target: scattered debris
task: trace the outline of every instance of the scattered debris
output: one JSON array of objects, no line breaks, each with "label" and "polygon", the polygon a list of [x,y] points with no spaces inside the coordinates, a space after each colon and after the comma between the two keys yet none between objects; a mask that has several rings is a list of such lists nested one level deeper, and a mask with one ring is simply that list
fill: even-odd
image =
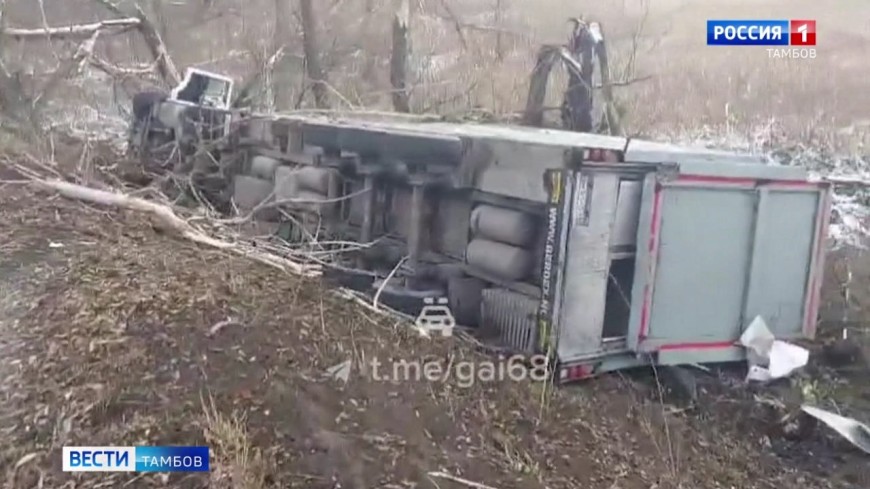
[{"label": "scattered debris", "polygon": [[809,350],[777,339],[769,329],[762,317],[757,316],[746,329],[740,339],[740,343],[748,349],[748,355],[749,371],[746,378],[747,381],[767,382],[777,379],[787,377],[794,371],[808,364]]},{"label": "scattered debris", "polygon": [[208,337],[213,337],[223,329],[228,326],[233,325],[239,325],[241,324],[235,321],[230,318],[228,318],[225,320],[217,323],[210,328],[207,334]]},{"label": "scattered debris", "polygon": [[870,455],[870,427],[851,418],[846,417],[811,406],[802,406],[802,411],[819,420],[837,432],[855,446]]},{"label": "scattered debris", "polygon": [[444,479],[449,480],[468,487],[476,489],[495,489],[497,488],[465,479],[443,472],[430,472],[428,475],[431,477]]},{"label": "scattered debris", "polygon": [[35,459],[39,456],[39,453],[38,453],[33,452],[26,455],[21,458],[16,462],[15,467],[17,469],[21,467]]}]

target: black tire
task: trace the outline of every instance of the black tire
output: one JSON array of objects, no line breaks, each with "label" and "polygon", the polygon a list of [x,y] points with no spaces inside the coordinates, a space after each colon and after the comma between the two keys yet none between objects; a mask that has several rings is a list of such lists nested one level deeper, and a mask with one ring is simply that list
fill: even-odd
[{"label": "black tire", "polygon": [[132,106],[134,118],[139,121],[143,120],[152,113],[153,107],[167,99],[169,95],[157,90],[150,90],[140,92],[133,96],[132,101]]},{"label": "black tire", "polygon": [[[437,290],[413,290],[402,287],[391,285],[387,285],[381,292],[379,298],[379,302],[399,311],[417,318],[425,304],[424,298],[430,298],[443,297],[443,291]],[[372,294],[376,294],[379,284],[375,282],[372,288]]]}]

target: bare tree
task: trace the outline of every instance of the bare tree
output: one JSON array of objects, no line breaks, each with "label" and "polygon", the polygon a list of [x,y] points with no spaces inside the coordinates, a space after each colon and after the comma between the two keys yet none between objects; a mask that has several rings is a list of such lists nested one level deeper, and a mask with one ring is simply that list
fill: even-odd
[{"label": "bare tree", "polygon": [[303,47],[308,77],[311,81],[315,102],[317,108],[329,108],[328,86],[326,76],[321,63],[321,52],[318,38],[316,16],[311,0],[299,0],[300,10],[303,32]]},{"label": "bare tree", "polygon": [[158,33],[167,47],[168,50],[171,44],[169,38],[169,24],[167,15],[165,9],[164,0],[151,0],[150,2],[151,12],[153,16],[156,29]]},{"label": "bare tree", "polygon": [[20,72],[12,72],[8,69],[4,60],[5,49],[6,45],[5,41],[8,29],[6,19],[6,4],[5,0],[0,0],[0,111],[6,117],[12,119],[15,123],[19,123],[30,120],[30,104],[25,94],[21,81],[21,76]]},{"label": "bare tree", "polygon": [[[25,137],[35,139],[41,134],[43,129],[42,110],[63,81],[76,75],[92,57],[96,41],[104,31],[109,32],[116,27],[126,28],[138,24],[139,19],[129,18],[97,23],[56,27],[45,26],[38,29],[25,29],[9,27],[7,24],[5,0],[0,0],[0,109],[5,117],[13,123],[12,129]],[[67,40],[83,39],[69,56],[63,59],[58,58],[59,63],[56,69],[46,75],[40,84],[38,77],[32,77],[25,82],[26,75],[20,70],[11,70],[4,60],[5,40],[10,38],[24,41],[31,40],[50,40],[56,38],[63,38]]]},{"label": "bare tree", "polygon": [[173,86],[178,84],[181,80],[180,73],[175,65],[161,36],[158,30],[143,10],[138,4],[134,4],[133,12],[126,12],[117,5],[109,0],[94,0],[112,13],[120,17],[133,18],[138,19],[137,28],[141,34],[149,50],[157,65],[158,72],[162,80],[168,85]]},{"label": "bare tree", "polygon": [[496,56],[498,61],[503,61],[505,56],[504,47],[504,35],[501,30],[503,22],[503,0],[496,0],[494,12],[494,24],[499,29],[496,34]]},{"label": "bare tree", "polygon": [[407,79],[408,61],[410,50],[409,34],[410,14],[409,0],[401,0],[394,16],[392,28],[392,50],[390,66],[390,80],[393,106],[396,111],[406,113],[410,112],[410,104]]},{"label": "bare tree", "polygon": [[[291,0],[275,0],[275,21],[273,45],[274,52],[284,52],[288,47],[291,41],[292,35],[291,29],[293,16]],[[278,67],[276,75],[278,80],[271,80],[271,83],[265,83],[268,85],[267,90],[271,90],[273,98],[274,106],[278,109],[290,109],[293,105],[293,101],[288,79],[284,70]],[[273,72],[269,70],[266,74]]]},{"label": "bare tree", "polygon": [[[375,0],[365,0],[365,15],[363,35],[369,38],[373,37],[376,33],[376,27],[375,18],[376,9]],[[372,53],[365,58],[362,76],[363,80],[373,86],[376,82],[377,78],[376,74],[377,68],[377,57]]]}]

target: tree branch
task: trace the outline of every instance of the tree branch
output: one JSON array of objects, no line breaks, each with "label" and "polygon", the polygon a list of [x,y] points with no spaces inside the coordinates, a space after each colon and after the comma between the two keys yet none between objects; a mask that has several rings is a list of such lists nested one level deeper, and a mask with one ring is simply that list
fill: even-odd
[{"label": "tree branch", "polygon": [[114,34],[126,31],[130,28],[138,26],[141,21],[137,18],[122,18],[97,22],[89,24],[81,24],[57,27],[49,27],[29,29],[21,28],[13,28],[7,27],[2,32],[3,36],[19,40],[38,38],[55,39],[68,39],[87,38],[98,31],[114,28],[120,28]]},{"label": "tree branch", "polygon": [[135,13],[131,15],[126,13],[116,4],[108,0],[94,0],[110,12],[120,17],[130,18],[134,18],[138,20],[136,27],[142,35],[145,42],[157,65],[158,72],[165,83],[172,86],[177,85],[182,80],[179,72],[168,52],[167,48],[154,24],[150,21],[141,6],[135,3]]},{"label": "tree branch", "polygon": [[121,78],[148,75],[155,73],[155,64],[132,67],[126,67],[118,66],[96,56],[91,56],[89,61],[92,66],[100,70],[114,78]]},{"label": "tree branch", "polygon": [[[232,103],[232,107],[242,107],[251,103],[251,93],[256,85],[261,82],[266,75],[273,72],[276,64],[284,58],[285,52],[285,46],[282,46],[264,62],[261,68],[241,84],[241,88],[238,90]],[[284,108],[279,105],[279,109]]]},{"label": "tree branch", "polygon": [[35,114],[48,98],[48,95],[56,89],[62,81],[72,76],[76,73],[81,70],[84,64],[93,53],[96,41],[101,31],[97,30],[92,33],[90,37],[79,45],[74,55],[62,63],[60,67],[52,73],[49,79],[43,86],[40,92],[34,99],[32,103]]},{"label": "tree branch", "polygon": [[446,0],[441,0],[441,4],[447,15],[447,20],[451,21],[458,36],[463,50],[468,50],[468,43],[463,28],[465,25],[458,16]]}]

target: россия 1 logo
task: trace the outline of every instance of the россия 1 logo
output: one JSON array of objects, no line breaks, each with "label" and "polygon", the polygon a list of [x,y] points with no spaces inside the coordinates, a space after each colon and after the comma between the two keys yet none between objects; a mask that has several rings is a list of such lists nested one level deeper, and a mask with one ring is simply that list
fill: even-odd
[{"label": "\u0440\u043e\u0441\u0441\u0438\u044f 1 logo", "polygon": [[775,46],[767,49],[770,58],[815,58],[816,34],[816,20],[744,20],[707,20],[707,46]]},{"label": "\u0440\u043e\u0441\u0441\u0438\u044f 1 logo", "polygon": [[790,20],[790,45],[795,46],[816,46],[816,20]]}]

